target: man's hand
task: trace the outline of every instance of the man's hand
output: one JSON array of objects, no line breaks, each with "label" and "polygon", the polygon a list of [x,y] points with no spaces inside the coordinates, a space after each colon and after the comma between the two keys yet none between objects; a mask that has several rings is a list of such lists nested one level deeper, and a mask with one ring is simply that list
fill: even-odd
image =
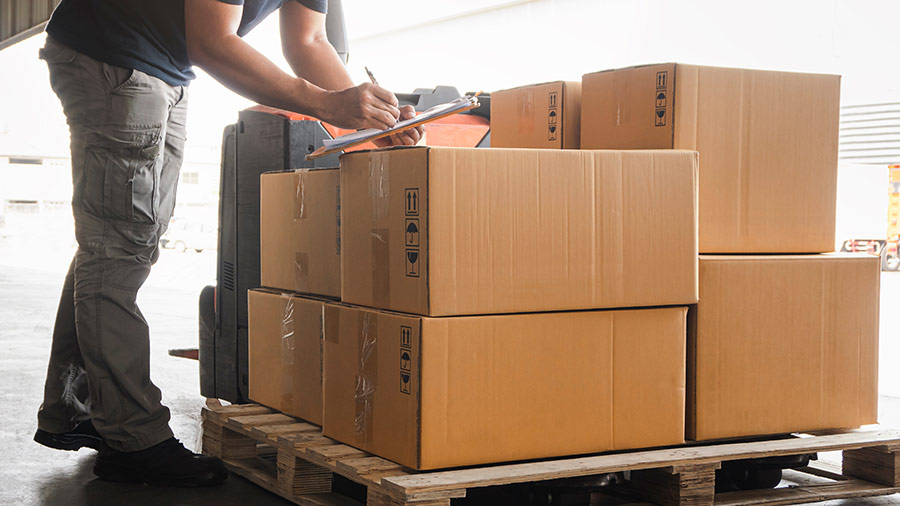
[{"label": "man's hand", "polygon": [[[393,145],[415,145],[420,141],[424,134],[424,127],[421,125],[390,136],[374,141],[377,146],[381,147],[385,147]],[[414,107],[410,105],[405,105],[400,110],[400,120],[404,120],[412,118],[416,115]]]},{"label": "man's hand", "polygon": [[365,83],[358,86],[328,93],[323,105],[320,119],[339,127],[354,129],[370,128],[383,129],[393,127],[401,116],[396,97],[391,92],[371,83]]}]

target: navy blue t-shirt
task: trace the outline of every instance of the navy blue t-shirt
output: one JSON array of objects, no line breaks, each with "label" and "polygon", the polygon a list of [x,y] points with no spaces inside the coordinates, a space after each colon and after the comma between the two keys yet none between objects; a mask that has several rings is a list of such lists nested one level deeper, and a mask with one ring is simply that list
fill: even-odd
[{"label": "navy blue t-shirt", "polygon": [[[172,86],[185,85],[195,77],[188,56],[185,31],[184,0],[62,0],[54,12],[48,24],[47,32],[58,41],[99,61],[122,67],[136,69],[161,79]],[[243,36],[288,0],[218,0],[225,3],[243,5],[243,13],[237,34]],[[328,0],[296,0],[307,7],[322,13],[326,12]]]}]

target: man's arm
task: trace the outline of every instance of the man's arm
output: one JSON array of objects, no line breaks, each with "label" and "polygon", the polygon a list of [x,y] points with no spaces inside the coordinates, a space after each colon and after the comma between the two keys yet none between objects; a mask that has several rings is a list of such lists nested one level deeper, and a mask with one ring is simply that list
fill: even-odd
[{"label": "man's arm", "polygon": [[217,0],[185,0],[185,19],[188,54],[192,63],[202,68],[231,89],[259,103],[314,116],[344,128],[386,128],[392,126],[400,115],[395,96],[370,82],[353,88],[348,76],[345,88],[337,91],[327,90],[302,78],[290,76],[236,35],[244,7],[224,3]]},{"label": "man's arm", "polygon": [[326,90],[339,90],[355,86],[340,58],[327,39],[326,28],[326,15],[308,8],[297,1],[289,0],[280,9],[280,29],[282,48],[285,58],[295,74]]},{"label": "man's arm", "polygon": [[[326,90],[338,90],[352,87],[354,84],[340,58],[327,39],[325,14],[312,10],[298,2],[290,0],[280,8],[280,28],[283,54],[296,75]],[[376,143],[380,145],[400,144],[415,145],[424,133],[422,126],[401,133]],[[400,109],[400,119],[407,119],[416,115],[413,106],[405,106]],[[397,105],[396,98],[392,104]]]}]

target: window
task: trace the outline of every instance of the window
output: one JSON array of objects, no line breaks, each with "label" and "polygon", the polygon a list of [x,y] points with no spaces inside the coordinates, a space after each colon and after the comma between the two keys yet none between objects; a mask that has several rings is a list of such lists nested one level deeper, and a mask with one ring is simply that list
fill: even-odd
[{"label": "window", "polygon": [[199,173],[195,172],[183,172],[181,178],[183,184],[199,184]]}]

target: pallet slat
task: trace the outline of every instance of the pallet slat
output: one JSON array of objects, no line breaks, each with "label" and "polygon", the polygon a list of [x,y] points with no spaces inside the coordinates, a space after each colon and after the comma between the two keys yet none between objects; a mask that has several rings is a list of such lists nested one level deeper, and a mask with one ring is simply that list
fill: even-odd
[{"label": "pallet slat", "polygon": [[307,457],[310,461],[324,465],[329,465],[340,459],[362,457],[369,455],[365,452],[349,446],[341,444],[337,444],[330,446],[312,447],[308,447],[305,452]]},{"label": "pallet slat", "polygon": [[431,491],[501,485],[582,476],[627,470],[651,469],[671,466],[705,464],[734,460],[862,448],[888,442],[900,443],[900,431],[885,430],[746,443],[739,443],[610,454],[596,456],[497,466],[451,471],[417,474],[394,478],[384,478],[383,483],[390,492],[402,496],[410,491]]},{"label": "pallet slat", "polygon": [[274,425],[252,426],[250,430],[251,435],[255,436],[260,440],[268,439],[276,442],[279,435],[302,432],[315,432],[320,430],[317,426],[307,423],[301,423],[287,423],[283,425]]},{"label": "pallet slat", "polygon": [[898,488],[879,485],[859,480],[847,480],[832,484],[748,491],[716,494],[714,506],[765,505],[770,506],[795,504],[830,500],[887,495],[900,491]]}]

